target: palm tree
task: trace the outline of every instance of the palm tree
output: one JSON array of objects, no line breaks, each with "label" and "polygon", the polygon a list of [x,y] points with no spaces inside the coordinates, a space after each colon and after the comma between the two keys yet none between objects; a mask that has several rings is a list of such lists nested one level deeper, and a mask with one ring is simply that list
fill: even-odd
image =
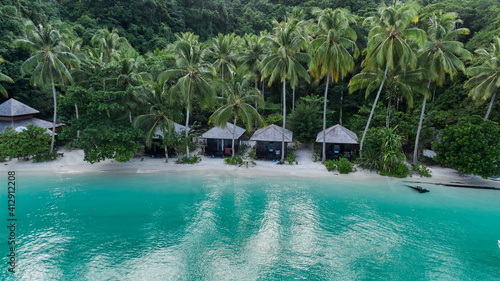
[{"label": "palm tree", "polygon": [[[458,36],[469,34],[468,28],[456,28],[457,24],[462,22],[458,20],[456,13],[446,13],[439,16],[434,15],[429,19],[427,29],[427,40],[418,57],[419,62],[422,66],[435,74],[435,81],[438,86],[442,87],[448,73],[451,80],[459,70],[465,73],[465,66],[461,59],[471,59],[471,54],[463,48],[463,43],[458,41]],[[416,164],[418,160],[418,149],[419,139],[425,111],[427,96],[424,97],[415,143],[413,159],[413,163]],[[430,79],[427,87],[430,88]]]},{"label": "palm tree", "polygon": [[[239,60],[241,64],[247,67],[255,76],[255,88],[258,89],[258,82],[261,76],[260,67],[261,62],[265,58],[269,51],[266,46],[262,41],[263,37],[251,34],[246,34],[243,38],[244,45],[242,53],[240,55]],[[262,98],[264,98],[262,91]]]},{"label": "palm tree", "polygon": [[[1,73],[0,74],[0,82],[4,82],[13,83],[15,82],[8,76]],[[4,87],[1,84],[0,87],[0,93],[3,95],[8,98],[8,94]],[[3,64],[5,61],[1,56],[0,59],[0,64]]]},{"label": "palm tree", "polygon": [[19,39],[15,41],[17,46],[26,48],[31,51],[31,57],[24,62],[21,67],[23,74],[32,72],[30,83],[34,86],[46,86],[50,84],[52,88],[54,105],[54,109],[52,135],[50,153],[53,153],[55,134],[55,128],[57,116],[57,99],[55,87],[55,82],[63,83],[65,82],[72,83],[72,77],[66,65],[78,66],[78,58],[70,52],[68,47],[64,44],[58,31],[49,25],[45,26],[42,25],[36,26],[31,22],[26,23],[27,39]]},{"label": "palm tree", "polygon": [[106,27],[102,29],[98,30],[91,40],[91,44],[97,47],[97,52],[101,61],[108,63],[113,60],[115,51],[128,48],[130,47],[130,45],[126,38],[119,36],[117,30],[113,28],[110,32]]},{"label": "palm tree", "polygon": [[490,52],[484,49],[478,49],[474,51],[486,60],[480,67],[469,67],[467,70],[467,75],[472,76],[464,85],[465,88],[472,88],[469,93],[471,97],[479,102],[484,101],[491,97],[491,99],[485,118],[488,119],[490,113],[499,87],[500,87],[500,37],[494,37]]},{"label": "palm tree", "polygon": [[151,81],[151,88],[142,95],[141,98],[142,102],[149,108],[149,113],[137,116],[134,121],[133,125],[137,128],[141,128],[145,133],[146,143],[146,147],[151,147],[157,130],[161,132],[163,140],[164,149],[165,149],[166,162],[168,162],[168,148],[166,140],[173,131],[174,129],[173,121],[175,117],[179,117],[171,103],[168,91],[164,90],[162,86]]},{"label": "palm tree", "polygon": [[[229,121],[233,118],[233,125],[236,126],[237,119],[241,120],[246,126],[247,130],[251,130],[252,124],[254,120],[261,125],[264,123],[262,118],[255,108],[250,104],[263,102],[262,98],[257,89],[251,87],[251,80],[253,77],[248,75],[248,69],[241,67],[236,71],[232,80],[222,85],[226,90],[226,103],[211,115],[210,120],[215,126],[219,126],[224,129]],[[233,129],[232,144],[232,157],[235,157],[234,141],[235,143],[235,129]]]},{"label": "palm tree", "polygon": [[[234,63],[236,59],[236,55],[235,51],[237,47],[237,39],[235,33],[231,34],[225,35],[219,33],[217,37],[212,39],[209,45],[208,51],[208,55],[215,59],[213,64],[216,70],[220,72],[223,83],[225,78],[225,73],[231,77],[233,72],[235,68]],[[221,102],[224,98],[224,93],[222,88],[221,97]]]},{"label": "palm tree", "polygon": [[[283,83],[283,128],[285,130],[286,118],[286,81],[288,78],[293,89],[298,83],[298,76],[305,78],[309,83],[310,77],[306,69],[302,66],[301,62],[308,63],[310,60],[310,55],[299,52],[307,46],[307,40],[300,33],[295,22],[280,22],[274,21],[275,29],[274,28],[275,36],[267,38],[272,50],[270,54],[261,62],[263,79],[270,76],[268,85],[271,85],[276,79],[280,78]],[[285,152],[284,131],[283,129],[282,141],[282,152]],[[281,153],[281,162],[284,162],[284,153]]]},{"label": "palm tree", "polygon": [[409,107],[413,107],[413,94],[418,93],[424,95],[425,98],[430,95],[428,87],[424,86],[423,81],[427,81],[434,78],[434,74],[426,69],[402,70],[400,66],[399,66],[386,72],[379,67],[372,71],[364,71],[358,74],[351,79],[350,83],[352,83],[350,90],[354,92],[355,91],[366,88],[365,95],[366,97],[380,85],[385,80],[385,87],[388,92],[388,102],[386,118],[386,128],[389,128],[391,103],[393,95],[396,93],[408,102]]},{"label": "palm tree", "polygon": [[[367,50],[367,55],[363,63],[365,67],[364,71],[372,71],[378,67],[385,69],[382,81],[381,82],[366,125],[360,144],[360,155],[362,158],[363,143],[377,103],[389,69],[395,69],[398,65],[402,71],[415,68],[417,60],[416,55],[410,44],[412,39],[422,46],[425,40],[425,35],[424,31],[415,27],[411,27],[411,24],[418,21],[417,5],[413,4],[405,4],[397,0],[392,5],[387,7],[383,1],[378,9],[379,17],[369,17],[365,19],[364,24],[369,23],[372,27],[368,35]],[[352,78],[349,84],[349,92],[352,94],[355,90],[354,83]]]},{"label": "palm tree", "polygon": [[[169,69],[160,74],[158,78],[159,84],[164,85],[170,78],[178,78],[176,84],[172,87],[172,91],[180,96],[183,101],[186,112],[186,121],[185,125],[188,129],[189,119],[193,99],[198,98],[210,101],[213,96],[213,91],[210,85],[209,77],[213,75],[214,71],[212,66],[204,61],[206,51],[198,41],[198,36],[188,32],[177,36],[177,40],[174,44],[173,48],[178,57],[176,61],[176,69]],[[186,147],[186,156],[190,158],[188,144]],[[208,106],[209,102],[199,102],[203,106]],[[186,139],[189,137],[187,129],[185,135]]]},{"label": "palm tree", "polygon": [[337,10],[328,9],[324,10],[316,9],[312,12],[318,17],[317,32],[317,36],[311,43],[309,47],[309,52],[312,56],[310,70],[311,74],[318,81],[326,76],[326,81],[324,97],[323,128],[323,144],[322,161],[326,161],[326,142],[325,134],[326,128],[326,112],[328,89],[330,83],[330,79],[336,83],[338,82],[339,76],[345,76],[354,69],[354,64],[353,57],[349,51],[349,49],[354,53],[354,57],[358,56],[359,52],[355,42],[357,37],[355,31],[348,26],[356,21],[354,17],[347,9],[335,9]]}]

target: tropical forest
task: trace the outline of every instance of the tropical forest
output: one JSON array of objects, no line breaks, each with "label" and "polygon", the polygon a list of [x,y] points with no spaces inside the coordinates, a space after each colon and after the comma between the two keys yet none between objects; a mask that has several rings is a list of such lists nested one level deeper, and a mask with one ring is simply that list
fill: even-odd
[{"label": "tropical forest", "polygon": [[[406,177],[413,168],[425,175],[426,165],[439,165],[486,178],[500,174],[500,2],[496,0],[419,0],[415,1],[333,0],[289,1],[273,0],[2,0],[0,6],[0,104],[12,98],[39,111],[36,117],[51,122],[65,124],[57,136],[32,127],[20,132],[9,128],[0,134],[0,160],[30,154],[43,162],[57,156],[57,146],[83,149],[85,162],[96,163],[110,158],[120,162],[129,161],[142,146],[151,147],[159,132],[161,141],[156,144],[167,152],[174,148],[179,162],[192,163],[198,160],[194,154],[200,134],[215,126],[227,127],[229,123],[245,128],[248,138],[257,129],[273,124],[292,130],[295,142],[314,146],[318,160],[326,163],[324,144],[316,143],[316,136],[321,130],[339,124],[356,133],[359,145],[352,161],[360,166],[388,176]],[[178,134],[174,128],[176,123],[189,128]],[[436,157],[425,156],[423,151],[432,151]],[[233,138],[231,159],[235,160]]]}]

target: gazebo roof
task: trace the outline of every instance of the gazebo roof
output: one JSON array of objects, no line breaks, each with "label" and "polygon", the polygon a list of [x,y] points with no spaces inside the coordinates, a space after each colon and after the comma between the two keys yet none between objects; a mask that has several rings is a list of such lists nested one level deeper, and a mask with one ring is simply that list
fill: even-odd
[{"label": "gazebo roof", "polygon": [[[277,142],[281,142],[282,140],[283,128],[274,124],[272,124],[264,128],[262,128],[256,131],[250,139],[252,141],[262,141]],[[292,142],[293,132],[289,130],[285,129],[285,142]]]},{"label": "gazebo roof", "polygon": [[201,138],[210,139],[232,139],[233,137],[233,130],[235,139],[239,139],[245,132],[246,130],[240,127],[234,125],[230,123],[227,123],[226,129],[222,129],[221,127],[214,127],[206,132],[201,136]]},{"label": "gazebo roof", "polygon": [[[186,130],[186,127],[175,122],[173,122],[173,128],[176,133],[180,134]],[[160,129],[160,128],[157,127],[154,133],[155,136],[159,136],[162,137],[163,135],[163,134]]]},{"label": "gazebo roof", "polygon": [[[53,134],[51,130],[53,126],[53,124],[54,123],[43,120],[35,118],[32,118],[28,119],[18,120],[8,121],[0,120],[0,133],[3,133],[7,127],[11,127],[15,130],[21,130],[31,124],[32,124],[37,127],[44,128],[46,129],[49,134]],[[64,124],[60,124],[56,123],[56,128],[61,126]]]},{"label": "gazebo roof", "polygon": [[[355,133],[348,129],[338,124],[337,125],[330,127],[325,130],[325,135],[326,143],[352,144],[358,144],[357,140],[357,136]],[[316,142],[321,143],[323,142],[323,131],[322,131],[317,134]]]},{"label": "gazebo roof", "polygon": [[0,116],[7,117],[12,117],[26,115],[32,115],[40,112],[20,102],[12,98],[11,98],[0,105]]}]

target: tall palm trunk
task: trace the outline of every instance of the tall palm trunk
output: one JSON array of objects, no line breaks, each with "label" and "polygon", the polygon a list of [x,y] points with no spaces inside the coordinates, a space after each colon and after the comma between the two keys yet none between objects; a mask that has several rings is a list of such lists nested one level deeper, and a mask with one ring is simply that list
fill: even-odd
[{"label": "tall palm trunk", "polygon": [[292,100],[292,111],[294,111],[294,109],[295,105],[294,107],[295,101],[295,88],[293,88],[292,91],[292,97],[293,95]]},{"label": "tall palm trunk", "polygon": [[57,103],[55,87],[52,70],[52,68],[51,66],[49,67],[50,71],[50,75],[52,86],[53,95],[54,107],[53,123],[52,132],[52,136],[50,148],[50,153],[52,153],[54,149],[55,135],[56,120],[57,114]]},{"label": "tall palm trunk", "polygon": [[[73,104],[75,105],[75,111],[77,121],[79,119],[79,115],[77,103]],[[77,130],[77,138],[79,138],[80,134],[80,130]]]},{"label": "tall palm trunk", "polygon": [[232,140],[232,158],[236,157],[235,156],[235,132],[236,128],[237,114],[237,110],[235,110],[234,121],[233,125]]},{"label": "tall palm trunk", "polygon": [[388,130],[389,126],[390,118],[390,113],[392,97],[392,89],[389,90],[389,95],[387,111],[386,123],[386,127]]},{"label": "tall palm trunk", "polygon": [[329,73],[327,73],[327,77],[326,82],[324,97],[323,124],[323,134],[322,153],[322,162],[326,161],[326,119],[327,99],[329,82]]},{"label": "tall palm trunk", "polygon": [[[221,90],[221,108],[223,105],[224,99],[223,88],[225,87],[222,87]],[[222,64],[221,72],[222,82],[224,82],[224,64]]]},{"label": "tall palm trunk", "polygon": [[497,92],[497,91],[496,89],[492,97],[491,98],[491,99],[487,112],[485,116],[485,120],[487,120],[491,111],[493,105]]},{"label": "tall palm trunk", "polygon": [[[341,86],[341,90],[340,107],[340,111],[339,124],[342,125],[342,121],[343,107],[343,85]],[[343,75],[341,78],[343,82]]]},{"label": "tall palm trunk", "polygon": [[[257,92],[258,90],[258,78],[257,78],[254,83],[254,85]],[[258,110],[258,104],[256,100],[255,103],[255,109]],[[256,130],[258,126],[257,121],[256,119],[255,121],[255,128]]]},{"label": "tall palm trunk", "polygon": [[282,141],[281,159],[281,163],[284,163],[285,145],[285,134],[286,114],[286,64],[284,65],[283,78],[283,122]]},{"label": "tall palm trunk", "polygon": [[[416,164],[418,160],[418,151],[419,139],[422,125],[423,121],[424,114],[425,110],[427,97],[425,96],[424,95],[424,99],[421,112],[418,129],[417,128],[417,133],[415,143],[413,158],[413,164]],[[428,86],[427,88],[429,89],[431,80],[428,81]]]},{"label": "tall palm trunk", "polygon": [[260,81],[262,82],[262,96],[264,102],[265,100],[265,96],[264,89],[265,85],[264,80]]},{"label": "tall palm trunk", "polygon": [[360,158],[362,158],[363,145],[366,135],[368,129],[377,103],[380,96],[381,91],[385,82],[388,70],[388,64],[386,64],[386,68],[384,74],[384,76],[378,91],[377,94],[376,98],[373,105],[363,134],[360,144]]},{"label": "tall palm trunk", "polygon": [[189,152],[189,143],[188,139],[189,135],[188,136],[189,127],[188,129],[189,120],[190,104],[191,86],[192,82],[192,78],[190,78],[190,80],[188,88],[188,94],[186,102],[186,122],[185,124],[186,128],[185,132],[186,142],[186,157],[188,158],[190,157]]},{"label": "tall palm trunk", "polygon": [[164,146],[166,161],[164,162],[168,163],[169,159],[168,151],[168,147],[166,143],[166,139],[167,137],[164,127],[162,131],[163,135]]}]

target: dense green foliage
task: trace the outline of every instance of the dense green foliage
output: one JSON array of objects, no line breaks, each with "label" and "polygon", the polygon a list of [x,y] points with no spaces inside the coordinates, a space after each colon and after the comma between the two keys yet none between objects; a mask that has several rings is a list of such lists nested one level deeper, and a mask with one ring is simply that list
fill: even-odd
[{"label": "dense green foliage", "polygon": [[354,164],[352,163],[346,158],[341,157],[340,159],[336,160],[332,160],[324,161],[323,163],[327,169],[329,171],[333,171],[337,169],[341,174],[348,174],[353,171]]},{"label": "dense green foliage", "polygon": [[301,142],[315,141],[317,133],[321,130],[322,126],[321,117],[321,109],[319,103],[315,102],[311,102],[307,103],[304,101],[300,101],[297,105],[295,109],[290,115],[289,121],[291,130],[294,132],[294,137]]},{"label": "dense green foliage", "polygon": [[[295,137],[306,143],[316,137],[321,110],[308,103],[294,102],[309,95],[322,95],[325,127],[339,123],[356,132],[364,139],[370,125],[377,129],[376,146],[367,137],[362,161],[365,166],[387,173],[401,175],[405,173],[404,157],[415,145],[419,150],[430,147],[435,132],[454,125],[464,116],[482,115],[495,122],[500,122],[500,101],[495,96],[498,85],[485,90],[476,84],[493,72],[498,74],[498,44],[489,45],[500,32],[500,3],[496,0],[459,0],[402,2],[398,1],[350,1],[200,0],[117,1],[4,0],[0,6],[0,64],[0,92],[42,111],[38,118],[53,117],[57,108],[59,120],[70,122],[60,138],[78,138],[73,142],[84,148],[87,161],[94,162],[109,158],[125,161],[131,158],[142,140],[151,143],[154,129],[170,130],[167,125],[173,120],[188,126],[197,121],[207,128],[209,117],[228,101],[229,85],[234,82],[234,71],[245,65],[254,76],[251,83],[265,101],[266,105],[247,103],[257,108],[264,121],[293,129]],[[29,44],[21,44],[29,49],[16,48],[14,42],[34,42],[33,31],[48,31],[52,53],[48,54]],[[162,144],[165,148],[185,146],[187,158],[193,146],[189,134],[166,138]],[[149,126],[131,125],[140,115]],[[39,60],[45,55],[54,59],[61,53],[60,60]],[[54,83],[50,80],[51,69],[57,73]],[[149,94],[157,99],[156,105],[146,98]],[[375,101],[364,94],[377,92]],[[380,146],[382,137],[389,141],[386,146]],[[420,143],[413,143],[421,129]],[[384,124],[389,135],[382,136]],[[55,109],[52,101],[62,102]],[[32,87],[36,84],[55,87]],[[0,103],[6,99],[0,94]]]},{"label": "dense green foliage", "polygon": [[13,158],[18,157],[23,157],[28,160],[31,157],[41,156],[42,154],[47,155],[49,151],[51,138],[44,128],[35,127],[31,124],[26,127],[26,129],[19,132],[16,131],[11,128],[7,128],[5,132],[0,135],[0,160],[4,161],[7,156]]},{"label": "dense green foliage", "polygon": [[437,154],[436,160],[445,165],[454,168],[463,173],[478,175],[487,178],[487,177],[500,174],[500,124],[475,116],[466,118],[461,118],[458,123],[441,131],[439,135],[440,140],[436,142],[434,147]]}]

